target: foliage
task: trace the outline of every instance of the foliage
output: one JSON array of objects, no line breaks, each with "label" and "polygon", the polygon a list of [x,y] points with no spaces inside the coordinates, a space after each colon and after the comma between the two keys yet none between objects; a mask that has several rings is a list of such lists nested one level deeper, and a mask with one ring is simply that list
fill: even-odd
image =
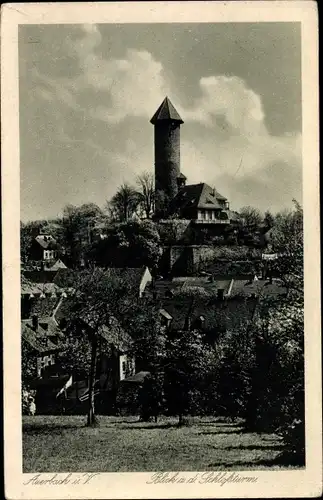
[{"label": "foliage", "polygon": [[157,423],[158,416],[162,408],[163,404],[163,372],[155,372],[147,375],[144,380],[143,384],[139,392],[139,401],[141,416],[141,420],[145,421],[149,421],[153,415]]},{"label": "foliage", "polygon": [[66,251],[67,262],[70,267],[78,267],[82,264],[84,264],[84,258],[90,245],[91,245],[96,224],[104,219],[103,211],[96,205],[92,203],[84,204],[78,207],[72,205],[68,205],[64,208],[63,217],[60,222],[60,240]]},{"label": "foliage", "polygon": [[179,417],[179,425],[183,425],[188,415],[193,411],[201,397],[203,382],[213,363],[214,359],[214,353],[210,347],[206,345],[202,337],[201,333],[195,330],[180,331],[175,337],[169,336],[167,340],[166,347],[165,380],[165,394],[168,410],[171,414],[177,414]]},{"label": "foliage", "polygon": [[135,267],[146,266],[153,268],[157,265],[161,252],[159,235],[153,222],[147,220],[145,221],[129,221],[125,223],[115,224],[108,229],[106,238],[95,243],[92,247],[90,253],[91,258],[99,265],[110,267]]},{"label": "foliage", "polygon": [[170,199],[168,195],[162,190],[157,190],[155,193],[155,215],[157,219],[162,219],[167,217],[169,212]]},{"label": "foliage", "polygon": [[287,287],[295,292],[299,291],[303,292],[303,211],[301,206],[294,200],[294,210],[282,212],[276,215],[275,222],[271,232],[271,250],[279,255],[279,258],[274,265],[274,268],[284,282]]},{"label": "foliage", "polygon": [[180,243],[189,243],[192,235],[190,229],[189,225],[189,221],[181,219],[171,218],[158,224],[157,227],[163,245],[172,245]]},{"label": "foliage", "polygon": [[275,222],[275,216],[268,210],[267,210],[264,215],[264,223],[267,229],[268,229],[272,228]]},{"label": "foliage", "polygon": [[261,212],[257,209],[253,207],[249,206],[244,206],[240,211],[240,217],[242,218],[244,226],[245,226],[250,229],[255,228],[260,225],[263,219]]},{"label": "foliage", "polygon": [[131,307],[131,301],[129,293],[129,284],[114,274],[98,269],[92,271],[84,271],[75,285],[75,294],[69,299],[67,315],[69,322],[67,330],[65,349],[60,361],[66,369],[69,365],[72,372],[86,371],[89,379],[89,402],[88,425],[92,425],[96,422],[94,404],[94,388],[98,354],[105,352],[110,353],[111,344],[118,348],[119,344],[127,340],[123,329],[119,327],[117,318],[123,316]]},{"label": "foliage", "polygon": [[22,415],[28,415],[32,414],[34,403],[34,396],[35,391],[31,390],[30,385],[31,381],[36,378],[37,374],[37,361],[36,352],[32,348],[29,343],[22,337],[21,344],[21,393]]},{"label": "foliage", "polygon": [[32,348],[29,343],[23,338],[21,340],[21,368],[22,382],[27,389],[29,385],[29,382],[37,376],[37,361],[36,352]]},{"label": "foliage", "polygon": [[[263,409],[258,418],[262,420],[266,419],[266,424],[280,430],[288,442],[289,433],[293,433],[293,427],[296,421],[304,424],[304,330],[303,307],[298,303],[289,300],[270,309],[259,321],[258,327],[262,333],[265,350],[264,354],[268,359],[268,349],[272,351],[272,361],[267,371],[266,381],[268,385],[263,402]],[[299,449],[300,441],[294,441],[294,452],[301,454],[304,450],[304,443]],[[280,384],[283,379],[285,384]],[[291,439],[288,446],[292,445]]]},{"label": "foliage", "polygon": [[35,391],[29,391],[31,390],[25,388],[23,384],[22,387],[21,393],[22,399],[21,397],[22,401],[21,400],[22,408],[22,415],[34,415],[36,410],[35,401]]},{"label": "foliage", "polygon": [[144,172],[137,177],[137,184],[139,188],[140,200],[140,204],[144,212],[146,218],[149,219],[153,215],[154,209],[155,194],[154,185],[154,177],[152,173]]},{"label": "foliage", "polygon": [[137,369],[154,372],[160,370],[162,367],[165,356],[165,336],[160,323],[160,304],[152,303],[148,300],[142,299],[136,301],[132,300],[132,306],[131,313],[125,314],[120,320],[124,328],[128,331],[131,336],[132,342],[129,348],[129,354],[135,356]]},{"label": "foliage", "polygon": [[136,212],[138,206],[142,200],[142,195],[141,197],[135,188],[126,183],[123,183],[108,204],[108,207],[113,220],[125,222],[132,218]]},{"label": "foliage", "polygon": [[33,240],[39,233],[41,229],[49,233],[55,238],[57,235],[57,226],[56,221],[41,220],[37,220],[24,223],[22,221],[20,224],[20,244],[21,260],[24,262],[28,261],[30,248]]},{"label": "foliage", "polygon": [[263,299],[257,324],[258,340],[255,351],[256,357],[256,364],[253,376],[253,384],[250,402],[250,413],[252,424],[261,429],[277,429],[283,437],[289,451],[299,463],[304,461],[305,440],[304,429],[304,349],[303,256],[302,209],[296,201],[295,208],[293,212],[285,212],[277,215],[272,232],[272,250],[276,251],[280,256],[277,262],[277,269],[288,290],[287,298],[283,301],[271,303]]}]

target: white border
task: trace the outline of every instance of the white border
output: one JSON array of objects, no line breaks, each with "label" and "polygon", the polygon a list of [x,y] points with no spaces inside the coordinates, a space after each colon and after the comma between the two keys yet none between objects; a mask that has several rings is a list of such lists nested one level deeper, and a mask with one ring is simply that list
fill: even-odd
[{"label": "white border", "polygon": [[[10,4],[2,5],[1,42],[2,117],[2,192],[4,351],[4,401],[5,463],[5,490],[7,499],[25,499],[87,498],[91,499],[160,498],[227,498],[294,497],[319,496],[322,492],[322,448],[321,401],[320,254],[319,219],[319,147],[318,80],[318,27],[316,3],[309,1],[259,1],[253,2],[214,2],[98,3]],[[19,300],[20,280],[19,232],[20,212],[19,134],[18,68],[18,24],[102,23],[171,22],[302,22],[303,160],[303,199],[305,227],[305,341],[306,377],[306,469],[285,471],[257,471],[258,483],[242,484],[227,483],[224,487],[218,484],[147,484],[151,477],[150,473],[102,473],[85,486],[30,486],[23,483],[34,474],[22,474],[20,395],[20,334]],[[243,475],[255,475],[255,471],[242,471]],[[50,478],[54,474],[42,474],[42,478]]]}]

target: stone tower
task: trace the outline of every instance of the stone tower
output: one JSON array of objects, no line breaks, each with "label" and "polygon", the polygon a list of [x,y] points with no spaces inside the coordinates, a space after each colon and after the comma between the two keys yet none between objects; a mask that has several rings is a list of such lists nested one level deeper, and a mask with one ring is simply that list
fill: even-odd
[{"label": "stone tower", "polygon": [[170,100],[166,97],[150,121],[154,126],[155,169],[155,189],[156,201],[155,214],[161,216],[165,215],[169,202],[177,193],[179,187],[183,181],[180,175],[180,125],[184,123]]}]

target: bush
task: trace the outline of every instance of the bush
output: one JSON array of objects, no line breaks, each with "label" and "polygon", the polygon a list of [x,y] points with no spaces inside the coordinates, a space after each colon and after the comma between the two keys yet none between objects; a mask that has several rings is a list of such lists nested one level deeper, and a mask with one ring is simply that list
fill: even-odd
[{"label": "bush", "polygon": [[35,396],[35,391],[31,391],[26,389],[22,389],[21,397],[22,399],[22,415],[34,415],[36,412],[36,408],[34,396]]}]

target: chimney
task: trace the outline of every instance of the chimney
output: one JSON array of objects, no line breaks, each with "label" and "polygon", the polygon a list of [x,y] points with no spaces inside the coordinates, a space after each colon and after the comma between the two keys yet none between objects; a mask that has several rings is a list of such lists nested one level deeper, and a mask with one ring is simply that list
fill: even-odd
[{"label": "chimney", "polygon": [[217,291],[217,296],[219,300],[224,300],[224,290],[223,288],[219,288]]},{"label": "chimney", "polygon": [[38,315],[36,314],[35,313],[32,317],[32,325],[34,330],[37,331],[38,329],[38,323],[39,325],[38,319]]}]

